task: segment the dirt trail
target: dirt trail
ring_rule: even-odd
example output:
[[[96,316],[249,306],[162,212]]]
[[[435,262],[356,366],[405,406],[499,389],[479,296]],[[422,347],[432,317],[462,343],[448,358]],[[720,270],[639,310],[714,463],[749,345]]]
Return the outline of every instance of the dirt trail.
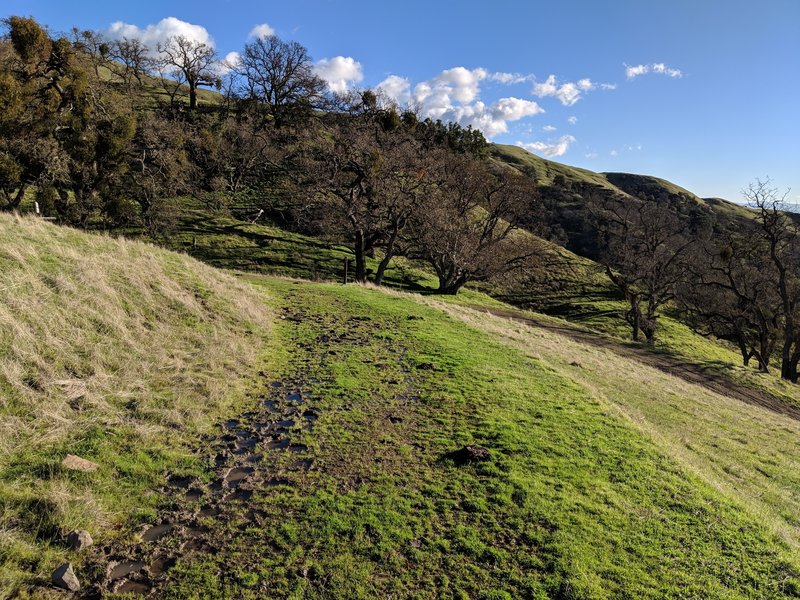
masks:
[[[582,343],[610,350],[616,354],[655,368],[693,384],[702,386],[716,393],[796,419],[800,421],[800,408],[789,405],[786,401],[765,391],[743,386],[734,382],[722,375],[711,371],[699,365],[681,361],[674,357],[649,350],[643,347],[626,344],[609,339],[598,334],[565,326],[555,325],[551,322],[512,310],[470,306],[474,310],[521,323],[534,327],[552,330]]]
[[[155,522],[142,529],[132,542],[96,548],[90,563],[84,567],[89,584],[79,596],[98,600],[110,593],[131,594],[139,597],[158,598],[170,584],[171,571],[176,564],[204,555],[226,556],[235,539],[254,527],[262,526],[266,516],[258,506],[265,496],[280,494],[288,488],[300,489],[318,473],[337,466],[328,461],[327,466],[319,466],[311,449],[302,443],[302,438],[314,430],[318,419],[326,414],[326,399],[310,389],[324,389],[329,380],[309,377],[307,373],[326,373],[328,363],[351,346],[366,346],[381,325],[366,317],[344,316],[336,322],[329,322],[290,301],[280,317],[292,328],[302,323],[312,324],[317,336],[313,341],[298,342],[290,349],[294,374],[275,381],[262,371],[263,391],[254,397],[248,410],[221,423],[217,430],[203,439],[197,450],[200,459],[214,476],[210,481],[177,473],[167,473],[167,485],[158,491],[168,500]],[[396,382],[399,392],[393,410],[408,402],[416,401],[414,378],[405,362],[406,348],[396,345],[387,351],[398,366],[404,380]],[[375,421],[395,423],[399,420],[387,405],[388,413]],[[353,465],[338,465],[338,470],[344,473]]]
[[[316,466],[305,445],[299,442],[302,433],[312,431],[320,414],[319,401],[307,388],[320,381],[313,378],[293,377],[265,385],[265,392],[255,401],[250,409],[222,423],[219,432],[205,438],[198,451],[216,475],[210,482],[174,474],[168,476],[167,486],[160,490],[172,503],[159,513],[159,522],[142,530],[139,543],[98,549],[90,567],[92,584],[80,594],[85,598],[101,598],[110,592],[155,597],[177,561],[187,555],[224,552],[228,541],[213,523],[242,523],[246,526],[259,522],[260,516],[250,500],[254,493],[265,495],[281,486],[292,486]],[[313,359],[323,364],[330,344],[321,343]],[[282,318],[292,322],[299,322],[308,316],[285,311]]]

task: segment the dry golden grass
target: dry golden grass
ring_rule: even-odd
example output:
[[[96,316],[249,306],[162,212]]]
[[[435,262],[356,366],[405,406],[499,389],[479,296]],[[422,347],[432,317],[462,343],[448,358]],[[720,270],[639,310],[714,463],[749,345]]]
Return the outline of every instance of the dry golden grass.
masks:
[[[87,234],[34,219],[0,214],[0,568],[0,596],[17,586],[25,570],[44,573],[60,550],[51,546],[54,534],[73,527],[84,526],[102,540],[106,524],[123,519],[123,514],[140,500],[123,496],[137,489],[137,481],[157,476],[170,460],[180,460],[186,444],[209,427],[225,408],[240,399],[259,356],[272,316],[261,293],[240,281],[189,258],[140,243]],[[60,460],[70,451],[102,464],[97,474],[78,476],[60,469]]]

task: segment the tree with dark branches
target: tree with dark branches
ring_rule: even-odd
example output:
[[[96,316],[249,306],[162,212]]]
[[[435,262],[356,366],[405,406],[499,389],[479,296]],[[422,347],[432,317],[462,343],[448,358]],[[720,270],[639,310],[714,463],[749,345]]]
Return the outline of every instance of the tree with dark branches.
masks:
[[[180,35],[171,37],[157,45],[160,63],[164,72],[180,82],[185,82],[189,90],[189,108],[193,111],[197,106],[197,91],[200,86],[217,86],[221,80],[214,69],[217,63],[216,51],[209,45]]]
[[[637,341],[643,333],[648,344],[654,344],[660,309],[675,298],[678,284],[682,280],[688,251],[697,238],[688,233],[684,222],[669,207],[628,197],[611,197],[599,195],[591,200],[590,209],[594,217],[602,248],[600,260],[610,281],[619,289],[628,307],[623,316],[631,327],[633,341]]]
[[[235,69],[241,79],[242,97],[255,103],[266,111],[266,115],[278,128],[300,117],[321,104],[325,89],[325,83],[314,73],[312,60],[306,48],[297,42],[283,40],[275,35],[258,38],[250,43],[246,44]]]

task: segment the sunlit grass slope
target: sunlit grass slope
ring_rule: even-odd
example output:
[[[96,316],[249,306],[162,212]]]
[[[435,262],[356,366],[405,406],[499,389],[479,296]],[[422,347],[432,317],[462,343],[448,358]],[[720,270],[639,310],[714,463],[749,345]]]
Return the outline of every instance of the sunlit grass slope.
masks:
[[[797,493],[800,488],[800,423],[796,419],[726,397],[605,348],[583,344],[552,328],[532,327],[465,308],[434,302],[449,314],[540,361],[562,376],[569,378],[589,391],[595,397],[622,414],[657,443],[664,451],[715,488],[742,504],[788,542],[796,554],[800,549],[800,498]]]
[[[566,372],[472,324],[463,323],[421,303],[419,296],[402,296],[364,288],[262,280],[288,316],[275,327],[282,351],[271,357],[270,372],[283,381],[314,375],[309,384],[318,420],[312,433],[296,431],[314,459],[314,470],[290,476],[281,486],[256,491],[252,499],[259,512],[257,527],[246,513],[214,526],[216,538],[236,532],[226,553],[182,558],[162,596],[183,599],[202,586],[208,598],[478,598],[783,598],[798,595],[797,566],[788,543],[736,500],[715,489],[667,452],[603,396]],[[490,460],[460,467],[442,457],[467,443],[487,447]]]
[[[252,375],[271,317],[262,295],[233,278],[193,259],[144,244],[89,234],[37,220],[0,214],[0,597],[4,597],[32,575],[49,577],[49,572],[66,554],[57,538],[72,528],[87,528],[99,541],[113,534],[112,525],[124,517],[152,511],[157,498],[147,491],[157,486],[167,466],[190,460],[186,447],[225,409],[240,400],[245,378]],[[91,474],[64,470],[60,463],[68,452],[99,463],[100,468]]]

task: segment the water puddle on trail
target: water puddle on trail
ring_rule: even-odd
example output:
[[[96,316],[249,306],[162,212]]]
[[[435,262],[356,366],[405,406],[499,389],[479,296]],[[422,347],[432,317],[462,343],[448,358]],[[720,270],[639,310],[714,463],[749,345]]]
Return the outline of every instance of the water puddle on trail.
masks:
[[[140,571],[145,567],[145,563],[140,561],[132,561],[122,561],[113,567],[109,575],[110,580],[116,580],[124,578],[133,573],[136,573]]]
[[[152,587],[149,583],[127,580],[123,582],[116,588],[115,593],[120,594],[129,594],[142,595],[147,594],[151,591]]]
[[[177,558],[162,554],[155,557],[150,565],[149,570],[152,577],[158,577],[170,569],[176,563],[176,559]]]
[[[252,467],[234,467],[228,471],[224,478],[224,480],[229,487],[236,487],[243,480],[256,470]]]
[[[154,541],[158,540],[172,530],[173,526],[171,523],[163,523],[163,524],[154,526],[146,530],[142,535],[142,539],[147,542]]]

